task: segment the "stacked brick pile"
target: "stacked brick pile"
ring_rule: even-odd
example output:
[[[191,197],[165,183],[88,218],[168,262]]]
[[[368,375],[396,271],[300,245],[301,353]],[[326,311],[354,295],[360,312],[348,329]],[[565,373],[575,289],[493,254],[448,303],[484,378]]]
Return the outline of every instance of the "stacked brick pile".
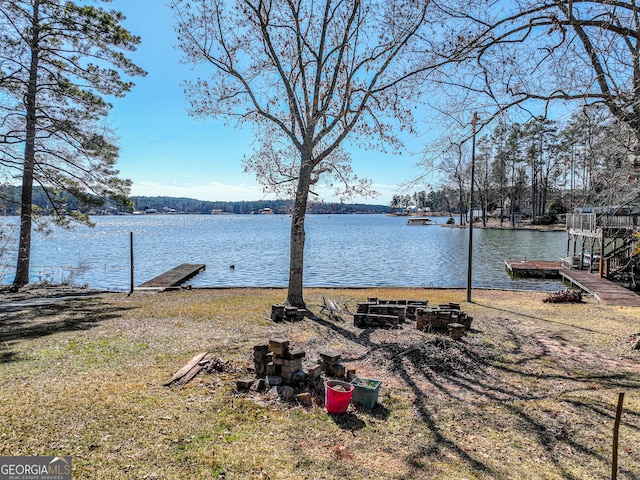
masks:
[[[322,352],[319,354],[320,358],[320,364],[322,372],[329,376],[339,378],[345,378],[347,373],[346,367],[340,362],[341,358],[341,355],[333,352]]]
[[[302,404],[311,406],[315,397],[317,404],[322,404],[324,396],[324,379],[323,374],[330,377],[350,380],[355,377],[355,370],[349,370],[340,361],[342,355],[331,352],[320,352],[318,361],[304,367],[303,362],[307,355],[304,351],[290,348],[289,340],[277,337],[269,339],[269,344],[255,345],[253,351],[253,357],[254,369],[256,378],[245,377],[237,380],[236,384],[239,390],[249,390],[260,391],[269,390],[277,393],[280,398],[286,400],[294,399]]]
[[[323,386],[322,367],[317,364],[304,368],[303,364],[306,354],[303,350],[291,349],[288,339],[278,337],[269,339],[269,343],[265,345],[254,345],[253,359],[256,378],[242,378],[237,381],[238,388],[246,390],[251,389],[258,391],[275,388],[282,398],[287,400],[294,398],[305,405],[311,405],[311,391],[321,390]]]
[[[442,304],[437,307],[421,308],[417,309],[416,318],[416,327],[420,330],[430,332],[446,332],[451,330],[459,332],[461,326],[463,332],[470,330],[473,317],[468,315],[460,309],[460,305],[456,303],[451,303],[447,304]]]
[[[284,384],[304,383],[308,378],[308,374],[303,369],[303,360],[307,354],[301,350],[290,350],[289,345],[289,341],[283,338],[271,338],[268,345],[258,345],[254,346],[254,359],[255,371],[257,376],[280,377]]]
[[[416,317],[416,312],[418,308],[425,308],[428,304],[428,300],[411,300],[403,299],[397,300],[379,299],[375,297],[371,297],[367,299],[369,303],[380,305],[391,305],[406,306],[406,319],[414,321]]]
[[[299,309],[295,307],[290,306],[281,304],[273,304],[271,311],[271,320],[278,323],[285,321],[296,321],[303,320],[308,313],[308,311],[304,309]]]
[[[369,298],[367,302],[358,303],[357,308],[357,312],[354,316],[354,325],[360,328],[397,328],[408,319],[414,320],[417,309],[426,307],[428,301],[402,300],[379,300],[376,298]]]

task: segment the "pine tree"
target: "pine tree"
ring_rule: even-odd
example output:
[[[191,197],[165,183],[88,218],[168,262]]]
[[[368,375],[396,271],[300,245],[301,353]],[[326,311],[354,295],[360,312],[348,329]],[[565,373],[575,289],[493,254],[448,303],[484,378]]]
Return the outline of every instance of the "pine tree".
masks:
[[[118,12],[79,2],[59,0],[0,0],[0,166],[9,175],[22,180],[20,239],[14,286],[18,288],[29,282],[30,249],[33,217],[33,185],[40,185],[48,192],[56,221],[65,224],[74,219],[86,223],[89,218],[66,210],[64,205],[56,201],[57,192],[66,192],[84,203],[99,204],[108,199],[124,202],[131,182],[119,178],[115,166],[118,150],[112,133],[101,122],[112,106],[104,100],[105,96],[122,97],[134,84],[122,78],[145,75],[144,71],[125,56],[124,52],[133,51],[141,40],[120,26],[125,17]]]

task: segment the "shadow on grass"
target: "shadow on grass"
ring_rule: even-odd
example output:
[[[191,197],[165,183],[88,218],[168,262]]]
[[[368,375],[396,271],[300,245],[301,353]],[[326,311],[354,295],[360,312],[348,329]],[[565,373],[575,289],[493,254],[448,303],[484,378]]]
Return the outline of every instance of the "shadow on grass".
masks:
[[[369,416],[381,421],[387,420],[390,414],[390,410],[380,403],[376,403],[376,405],[372,408],[363,405],[357,404],[355,406],[356,412],[361,413],[367,413]]]
[[[89,299],[76,300],[24,309],[18,312],[3,315],[0,319],[0,363],[9,363],[24,358],[17,352],[13,350],[19,346],[21,341],[35,339],[66,332],[91,329],[106,321],[119,318],[127,308],[117,307],[100,298],[93,298]]]
[[[356,415],[350,412],[339,414],[329,413],[328,415],[337,426],[343,430],[354,432],[355,431],[363,429],[366,425],[366,423]]]
[[[401,350],[400,346],[394,343],[376,343],[371,340],[372,329],[365,329],[358,335],[341,326],[319,317],[315,316],[312,320],[338,333],[348,340],[369,348],[369,353],[375,350],[389,351],[389,358],[394,358],[394,370],[414,392],[414,404],[418,409],[422,421],[428,426],[435,438],[438,445],[451,450],[466,463],[472,466],[475,471],[492,476],[494,478],[500,478],[499,473],[476,458],[449,438],[448,434],[439,427],[432,414],[426,407],[425,398],[427,398],[426,392],[422,391],[408,372],[402,365],[402,360],[396,353]],[[407,462],[411,468],[421,470],[423,466],[412,461],[421,452],[417,452],[410,455]]]
[[[640,380],[637,375],[604,370],[596,364],[583,366],[580,357],[562,359],[563,352],[552,352],[544,338],[513,327],[508,320],[499,320],[499,336],[495,339],[497,352],[493,357],[474,357],[472,351],[468,352],[475,369],[471,372],[434,373],[422,360],[419,352],[415,355],[398,355],[406,347],[392,342],[374,342],[371,330],[352,331],[317,316],[314,321],[341,335],[346,339],[368,349],[363,359],[377,351],[391,364],[386,366],[412,391],[413,404],[421,419],[433,435],[434,441],[428,445],[417,445],[405,460],[408,467],[415,471],[426,470],[429,460],[454,456],[464,463],[481,478],[511,479],[511,472],[488,464],[471,448],[461,443],[461,437],[450,429],[449,425],[438,421],[438,405],[428,400],[433,389],[459,403],[462,423],[476,421],[470,413],[465,413],[470,402],[493,403],[504,414],[482,417],[483,427],[498,431],[513,428],[536,444],[545,454],[549,467],[564,479],[579,479],[572,471],[580,461],[568,462],[566,457],[557,453],[562,450],[570,450],[600,466],[603,471],[608,471],[610,460],[605,450],[591,441],[585,432],[612,423],[616,407],[590,398],[584,393],[596,389],[640,389]],[[556,418],[564,413],[561,403],[574,407],[567,415],[573,414],[580,419],[582,425],[577,428],[568,421],[566,425]],[[557,406],[548,411],[531,409],[531,401],[553,401]],[[627,415],[623,425],[637,431],[637,415]],[[634,478],[635,472],[630,468],[621,466],[619,470],[620,478]],[[537,332],[555,340],[562,336],[562,332]],[[559,324],[548,319],[536,319],[551,324]]]
[[[544,322],[557,325],[584,331],[592,333],[603,333],[592,329],[575,325],[571,325],[567,323],[559,322],[550,319],[528,314],[508,309],[504,309],[480,302],[474,301],[473,303],[478,306],[491,310],[503,312],[512,314],[527,318]]]

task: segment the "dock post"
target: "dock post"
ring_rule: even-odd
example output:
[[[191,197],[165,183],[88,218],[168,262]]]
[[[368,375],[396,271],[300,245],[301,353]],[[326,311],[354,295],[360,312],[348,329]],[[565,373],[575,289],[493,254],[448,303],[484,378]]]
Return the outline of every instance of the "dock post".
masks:
[[[134,235],[132,231],[130,233],[130,288],[129,295],[131,295],[134,291],[134,248],[133,239]]]

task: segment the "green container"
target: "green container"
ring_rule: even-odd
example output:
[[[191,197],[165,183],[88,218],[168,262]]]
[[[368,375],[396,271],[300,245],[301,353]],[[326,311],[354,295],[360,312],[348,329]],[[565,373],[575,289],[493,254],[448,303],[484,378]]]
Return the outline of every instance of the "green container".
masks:
[[[369,379],[356,377],[350,382],[354,387],[352,398],[352,402],[360,404],[372,409],[377,403],[380,386],[382,382],[374,379]]]

